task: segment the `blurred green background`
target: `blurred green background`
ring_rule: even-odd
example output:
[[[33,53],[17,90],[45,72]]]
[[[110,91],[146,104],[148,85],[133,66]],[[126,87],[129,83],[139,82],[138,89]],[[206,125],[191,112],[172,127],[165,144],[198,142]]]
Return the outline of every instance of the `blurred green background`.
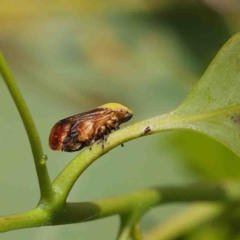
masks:
[[[177,107],[192,88],[223,44],[235,33],[240,30],[240,5],[238,0],[221,1],[213,0],[192,1],[188,0],[124,0],[114,1],[86,0],[78,1],[2,0],[0,4],[0,48],[7,60],[29,107],[39,132],[48,161],[49,172],[52,180],[77,153],[52,152],[48,146],[48,138],[51,128],[55,122],[70,115],[89,110],[108,102],[119,102],[134,110],[134,117],[129,124],[170,111]],[[124,148],[119,147],[105,155],[91,166],[76,183],[69,197],[68,201],[85,201],[108,197],[152,186],[180,185],[195,182],[240,177],[240,160],[221,145],[201,135],[184,131],[173,132],[144,137],[127,143]],[[5,85],[1,79],[0,84],[0,146],[1,156],[0,179],[0,215],[22,212],[35,207],[39,198],[39,190],[29,143],[22,123]],[[62,226],[20,230],[1,234],[0,239],[31,239],[35,240],[98,239],[111,240],[115,238],[120,220],[116,217],[85,223]],[[144,216],[141,223],[143,231],[146,232],[159,224],[183,211],[188,206],[175,204],[152,209]],[[185,235],[182,239],[201,239],[195,232],[191,237]]]

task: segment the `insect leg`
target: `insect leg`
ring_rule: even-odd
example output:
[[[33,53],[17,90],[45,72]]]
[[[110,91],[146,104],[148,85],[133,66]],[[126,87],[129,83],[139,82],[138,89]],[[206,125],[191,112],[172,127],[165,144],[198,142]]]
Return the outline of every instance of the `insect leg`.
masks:
[[[107,134],[103,136],[103,140],[106,142],[109,135],[110,134]]]
[[[103,138],[106,143],[107,139],[112,131],[113,130],[109,127],[107,127],[104,132],[103,134]]]
[[[95,142],[94,138],[89,142],[88,146],[89,145],[90,150],[92,150],[92,147]]]
[[[99,134],[100,135],[100,139],[98,143],[99,144],[103,145],[102,146],[103,149],[104,147],[104,143],[106,142],[109,135],[110,129],[109,129],[105,127],[103,128],[102,128]]]
[[[103,149],[104,147],[104,142],[106,141],[107,137],[108,136],[104,135],[104,133],[101,133],[101,137],[99,141],[98,140],[98,144],[101,144],[102,146]]]
[[[103,137],[102,142],[102,149],[104,149],[104,141],[105,141]]]

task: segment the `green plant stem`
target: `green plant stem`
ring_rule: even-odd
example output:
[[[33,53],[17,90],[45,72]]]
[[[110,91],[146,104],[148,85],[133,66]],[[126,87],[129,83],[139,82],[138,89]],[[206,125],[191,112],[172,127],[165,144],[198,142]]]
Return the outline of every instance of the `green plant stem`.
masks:
[[[127,240],[132,236],[132,232],[134,228],[134,227],[139,220],[141,216],[141,211],[136,211],[138,210],[131,212],[127,215],[122,215],[120,219],[121,220],[120,225],[119,233],[118,236],[118,240]]]
[[[46,160],[43,152],[39,136],[36,128],[28,108],[20,91],[14,79],[10,69],[7,64],[1,52],[0,53],[0,71],[3,78],[14,101],[22,120],[26,130],[28,136],[32,151],[38,178],[40,189],[42,199],[46,200],[52,197],[52,188],[51,183],[46,164]]]
[[[141,232],[140,226],[141,225],[137,224],[132,228],[131,236],[132,240],[143,240],[143,238]]]
[[[129,229],[131,230],[139,220],[142,215],[153,207],[168,203],[206,202],[225,203],[234,203],[240,201],[240,182],[224,182],[217,184],[210,183],[202,184],[197,184],[181,187],[175,187],[155,188],[138,191],[124,195],[95,201],[79,203],[67,203],[54,211],[53,209],[41,208],[40,205],[34,210],[20,214],[0,217],[0,232],[4,232],[16,229],[52,225],[59,225],[76,223],[88,221],[115,215],[128,216],[131,221],[127,221],[121,226],[125,226],[122,237],[129,233]]]
[[[143,213],[155,206],[166,203],[179,202],[194,202],[198,201],[205,202],[231,202],[240,201],[240,182],[229,182],[224,183],[214,184],[209,183],[203,184],[195,184],[190,186],[178,187],[155,188],[138,191],[124,195],[85,203],[67,203],[60,215],[54,221],[55,224],[75,223],[87,220],[92,220],[119,214],[123,216],[133,212],[138,212]]]
[[[30,228],[36,227],[45,226],[49,225],[48,220],[48,213],[39,207],[27,212],[23,213],[0,217],[0,232],[4,232],[17,229]]]

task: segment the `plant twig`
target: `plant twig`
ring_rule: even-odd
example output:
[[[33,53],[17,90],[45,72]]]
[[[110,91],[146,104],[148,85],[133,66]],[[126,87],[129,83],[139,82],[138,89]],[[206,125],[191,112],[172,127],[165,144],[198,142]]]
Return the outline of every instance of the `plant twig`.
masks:
[[[46,157],[43,152],[39,136],[31,115],[22,95],[15,81],[10,69],[7,64],[1,52],[0,53],[0,72],[14,101],[22,120],[26,130],[28,136],[32,151],[33,155],[39,183],[42,200],[46,201],[51,198],[52,194],[52,190],[51,183],[46,164]]]
[[[124,195],[100,200],[82,203],[66,203],[66,204],[53,221],[54,225],[57,225],[80,222],[88,220],[92,220],[119,214],[123,216],[127,215],[131,212],[139,212],[142,214],[152,208],[152,207],[166,203],[195,202],[208,202],[223,203],[240,201],[240,182],[225,182],[221,183],[215,184],[208,183],[204,184],[197,184],[181,187],[169,187],[155,188],[138,191]]]
[[[0,217],[0,232],[9,231],[15,229],[52,225],[59,225],[83,222],[102,218],[115,215],[128,216],[130,212],[135,214],[129,215],[134,217],[130,224],[130,231],[139,221],[141,216],[147,211],[153,207],[168,203],[192,202],[233,203],[240,201],[240,181],[237,182],[225,182],[216,184],[210,183],[186,186],[184,187],[175,187],[155,188],[138,191],[124,195],[90,202],[74,203],[66,203],[59,208],[54,210],[52,209],[42,208],[40,204],[36,209],[25,213],[14,215]]]
[[[136,224],[139,220],[141,216],[142,213],[136,209],[136,211],[133,211],[126,215],[121,215],[120,220],[120,227],[118,236],[118,240],[127,240],[131,237],[134,236],[133,232],[134,227],[135,229]],[[139,238],[134,238],[133,240],[139,240]],[[136,234],[135,236],[136,237]]]
[[[61,206],[61,208],[54,210],[52,209],[42,208],[40,204],[36,209],[25,213],[0,217],[0,232],[9,231],[15,229],[35,227],[39,226],[58,225],[76,223],[93,220],[115,215],[130,216],[128,224],[124,223],[123,225],[125,229],[123,236],[127,235],[139,220],[142,215],[151,208],[165,203],[196,202],[200,202],[231,203],[240,201],[240,182],[222,182],[224,183],[212,184],[208,183],[204,184],[193,185],[182,187],[175,187],[155,188],[138,191],[124,195],[90,202],[76,203],[67,203]],[[135,213],[130,215],[129,213]]]
[[[141,232],[140,226],[141,225],[137,224],[132,228],[132,230],[131,234],[132,240],[143,240]]]

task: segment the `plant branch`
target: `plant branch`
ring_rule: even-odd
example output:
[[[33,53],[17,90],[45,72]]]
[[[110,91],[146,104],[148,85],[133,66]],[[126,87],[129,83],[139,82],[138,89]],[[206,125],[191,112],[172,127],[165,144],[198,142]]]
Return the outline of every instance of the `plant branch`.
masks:
[[[46,200],[51,197],[52,193],[52,189],[50,180],[47,169],[46,162],[46,158],[43,152],[39,136],[36,128],[28,108],[22,95],[15,81],[10,69],[7,64],[1,52],[0,53],[0,72],[14,101],[22,120],[26,130],[28,136],[32,151],[38,178],[40,189],[42,199]]]
[[[120,227],[118,236],[118,240],[128,240],[132,235],[133,229],[136,224],[136,222],[138,222],[141,216],[141,213],[136,210],[137,211],[131,212],[127,215],[122,215],[120,218]]]
[[[240,201],[240,182],[224,182],[226,183],[213,184],[209,183],[203,184],[197,184],[181,187],[171,187],[155,188],[138,191],[124,195],[95,201],[79,203],[67,203],[57,215],[53,222],[56,225],[74,223],[93,220],[118,214],[122,216],[127,215],[131,212],[137,211],[142,214],[155,206],[166,203],[179,202],[177,203],[184,202],[231,202]]]
[[[130,220],[131,230],[139,220],[140,216],[153,207],[167,203],[196,202],[234,203],[240,201],[240,182],[225,182],[217,184],[210,183],[202,184],[198,184],[182,187],[173,187],[155,188],[138,191],[124,195],[95,201],[79,203],[67,203],[61,206],[61,208],[56,210],[44,208],[42,208],[40,204],[35,210],[20,214],[0,217],[0,232],[9,231],[15,229],[35,227],[40,226],[59,225],[77,223],[93,220],[115,215],[125,216],[134,216],[133,221]]]
[[[1,216],[0,219],[0,232],[6,232],[12,230],[27,228],[31,228],[36,227],[45,226],[49,225],[49,214],[45,211],[39,207],[36,208],[30,211],[18,214],[8,215],[10,216]]]
[[[141,225],[137,224],[132,228],[132,230],[131,234],[132,240],[143,240],[143,238],[141,232],[140,226]]]

